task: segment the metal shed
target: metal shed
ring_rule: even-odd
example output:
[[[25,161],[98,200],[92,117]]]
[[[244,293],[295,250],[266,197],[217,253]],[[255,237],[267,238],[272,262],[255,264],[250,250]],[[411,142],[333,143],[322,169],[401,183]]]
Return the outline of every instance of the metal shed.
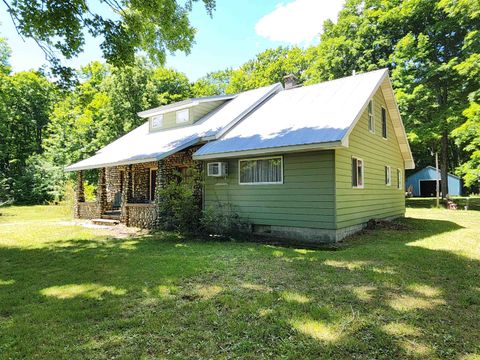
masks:
[[[422,197],[434,197],[436,192],[436,184],[435,184],[437,176],[436,173],[436,169],[432,166],[428,166],[407,177],[405,184],[407,191],[411,186],[413,190],[412,192],[413,196]],[[462,191],[461,178],[452,174],[448,174],[448,187],[450,196],[460,196]],[[438,174],[438,178],[440,178],[440,174]],[[441,180],[440,182],[440,190],[441,188]]]

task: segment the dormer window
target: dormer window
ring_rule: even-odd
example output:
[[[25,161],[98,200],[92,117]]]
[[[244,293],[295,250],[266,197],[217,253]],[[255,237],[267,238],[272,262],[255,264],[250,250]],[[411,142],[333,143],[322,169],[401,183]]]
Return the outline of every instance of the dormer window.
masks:
[[[176,122],[177,124],[184,123],[189,121],[189,109],[183,109],[185,110],[180,110],[176,112]]]
[[[159,128],[163,126],[163,115],[158,115],[153,117],[152,116],[151,125],[152,129]]]

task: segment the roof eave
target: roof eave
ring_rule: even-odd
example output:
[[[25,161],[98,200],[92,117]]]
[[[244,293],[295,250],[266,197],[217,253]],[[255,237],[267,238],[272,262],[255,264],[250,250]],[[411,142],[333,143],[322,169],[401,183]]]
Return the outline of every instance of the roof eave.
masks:
[[[244,150],[238,151],[233,151],[221,153],[213,153],[209,154],[199,155],[195,153],[192,156],[194,160],[207,160],[212,159],[231,158],[247,156],[262,155],[268,155],[282,153],[288,153],[303,152],[321,150],[328,150],[342,148],[346,147],[340,141],[334,141],[330,142],[309,144],[286,146],[257,149]]]

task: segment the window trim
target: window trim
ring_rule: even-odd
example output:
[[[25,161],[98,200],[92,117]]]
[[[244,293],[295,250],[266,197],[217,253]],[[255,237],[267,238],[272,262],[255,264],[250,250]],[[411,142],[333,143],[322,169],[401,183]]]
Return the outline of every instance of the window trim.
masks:
[[[187,109],[181,109],[176,111],[175,114],[175,123],[178,124],[184,124],[189,122],[190,120],[190,113],[189,108],[185,108]],[[179,113],[183,113],[185,112],[187,113],[187,117],[186,120],[182,121],[179,121],[178,119],[178,115]]]
[[[352,185],[352,188],[355,189],[364,189],[365,187],[365,164],[363,159],[355,156],[353,156],[351,157],[352,161],[354,158],[357,162],[355,170],[356,170],[357,174],[357,184],[356,186]],[[358,185],[358,161],[361,161],[362,165],[362,177],[361,181],[362,181],[361,185]]]
[[[370,133],[375,134],[375,117],[374,104],[374,100],[372,99],[370,99],[367,105],[367,110],[368,122],[367,126]],[[370,130],[370,117],[371,115],[372,123],[372,127]],[[370,103],[371,105],[371,109],[370,108]],[[371,111],[371,113],[370,114],[370,109]]]
[[[283,162],[284,162],[283,156],[268,156],[268,157],[246,158],[238,159],[238,184],[241,185],[280,185],[284,183],[284,166]],[[240,170],[241,172],[241,167],[240,165],[242,161],[262,160],[266,160],[268,159],[280,159],[281,161],[281,181],[279,182],[256,182],[242,183],[241,181],[241,177]]]
[[[386,108],[382,106],[381,109],[382,109],[381,112],[382,130],[382,137],[384,140],[388,140],[388,117],[387,110]],[[385,135],[384,137],[383,130],[383,113],[385,113]]]
[[[384,174],[385,180],[384,178],[386,187],[387,186],[391,186],[392,185],[391,172],[391,167],[387,165],[385,165],[384,168],[385,173]]]
[[[158,114],[160,115],[153,116],[151,119],[151,129],[158,129],[163,127],[164,123],[164,115],[162,114]],[[154,119],[158,119],[156,118],[161,118],[161,120],[160,125],[154,126]]]

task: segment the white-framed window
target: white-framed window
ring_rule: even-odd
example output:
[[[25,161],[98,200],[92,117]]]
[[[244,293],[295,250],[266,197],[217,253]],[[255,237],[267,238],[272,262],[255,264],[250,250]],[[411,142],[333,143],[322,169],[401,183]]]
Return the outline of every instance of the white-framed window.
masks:
[[[354,157],[352,157],[352,187],[355,188],[364,188],[364,163],[362,159]]]
[[[387,113],[385,108],[383,106],[381,109],[382,131],[382,135],[384,139],[387,139]]]
[[[176,113],[176,122],[177,124],[184,123],[189,121],[189,109],[185,109],[181,110],[178,110]]]
[[[391,186],[391,168],[390,166],[386,166],[384,167],[385,181],[385,185],[390,186]]]
[[[371,133],[375,133],[375,126],[374,111],[373,100],[370,100],[368,104],[368,129]]]
[[[153,117],[152,116],[151,122],[151,126],[154,130],[154,128],[159,128],[163,126],[163,115],[158,115]]]
[[[267,157],[248,159],[239,159],[239,184],[244,185],[269,184],[283,184],[283,156],[276,156],[274,157]]]
[[[402,171],[401,169],[397,168],[397,189],[402,190],[403,188]]]

